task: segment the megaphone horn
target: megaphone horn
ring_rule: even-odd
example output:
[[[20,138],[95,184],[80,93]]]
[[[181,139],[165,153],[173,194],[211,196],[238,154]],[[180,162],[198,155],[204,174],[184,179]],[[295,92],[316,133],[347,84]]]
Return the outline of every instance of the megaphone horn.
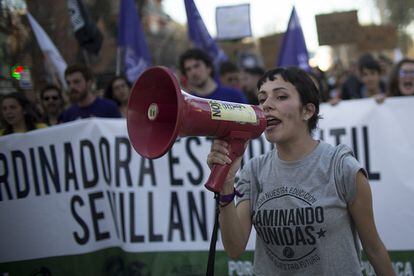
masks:
[[[155,66],[144,71],[133,86],[128,104],[127,115],[127,126],[129,138],[134,148],[141,156],[152,159],[163,156],[173,145],[177,137],[194,136],[206,136],[226,140],[229,144],[229,158],[233,161],[244,153],[244,145],[248,140],[259,137],[266,127],[266,121],[263,111],[257,106],[207,99],[196,97],[181,91],[177,80],[173,74],[167,67]],[[205,185],[208,190],[215,192],[220,192],[231,165],[221,165],[215,164]]]

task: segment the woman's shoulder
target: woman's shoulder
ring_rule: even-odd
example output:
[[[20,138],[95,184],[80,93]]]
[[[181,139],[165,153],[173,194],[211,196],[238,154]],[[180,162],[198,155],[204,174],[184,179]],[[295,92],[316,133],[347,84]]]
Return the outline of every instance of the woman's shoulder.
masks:
[[[348,146],[344,144],[339,144],[335,146],[334,146],[323,141],[321,141],[321,146],[325,155],[336,156],[353,155],[353,150]]]
[[[326,143],[326,148],[323,154],[322,163],[328,168],[333,168],[335,173],[339,173],[345,170],[343,168],[362,168],[354,153],[351,147],[347,145],[341,144],[334,146]]]
[[[335,147],[335,152],[337,156],[341,158],[342,157],[350,156],[354,157],[354,153],[352,148],[347,145],[343,144],[340,144]]]

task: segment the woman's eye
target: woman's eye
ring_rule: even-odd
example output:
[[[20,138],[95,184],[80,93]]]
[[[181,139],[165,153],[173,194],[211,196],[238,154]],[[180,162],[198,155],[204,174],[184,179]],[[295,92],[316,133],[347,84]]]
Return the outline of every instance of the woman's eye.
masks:
[[[284,100],[288,98],[287,96],[281,95],[283,96],[278,96],[277,99],[280,100]]]
[[[259,104],[263,104],[265,101],[265,99],[258,99]]]

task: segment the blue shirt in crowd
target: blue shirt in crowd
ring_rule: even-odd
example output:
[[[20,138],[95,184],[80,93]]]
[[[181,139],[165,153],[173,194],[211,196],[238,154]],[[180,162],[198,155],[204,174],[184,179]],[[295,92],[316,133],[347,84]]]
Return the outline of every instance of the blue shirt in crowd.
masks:
[[[93,103],[88,106],[84,107],[80,107],[79,105],[75,104],[71,106],[66,110],[59,116],[59,122],[63,123],[85,118],[92,117],[118,118],[122,118],[122,116],[117,105],[114,101],[108,99],[97,97]]]
[[[211,99],[223,101],[224,101],[247,104],[248,103],[247,99],[244,94],[240,91],[236,89],[219,85],[218,85],[216,89],[210,94],[206,96],[202,96],[195,94],[195,96]]]

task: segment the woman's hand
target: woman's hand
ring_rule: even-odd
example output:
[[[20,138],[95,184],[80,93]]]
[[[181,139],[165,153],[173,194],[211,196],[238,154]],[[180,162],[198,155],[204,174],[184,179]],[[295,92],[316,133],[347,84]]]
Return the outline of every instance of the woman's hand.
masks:
[[[223,190],[228,190],[224,187],[230,188],[232,192],[233,187],[235,175],[240,167],[241,161],[243,156],[238,157],[232,162],[229,156],[229,143],[223,140],[215,139],[212,144],[211,150],[207,158],[207,163],[211,170],[213,167],[213,165],[231,165],[230,169],[226,178]],[[245,146],[247,146],[247,142]]]
[[[386,97],[384,94],[378,94],[374,96],[375,101],[379,104],[381,104],[385,101]]]

